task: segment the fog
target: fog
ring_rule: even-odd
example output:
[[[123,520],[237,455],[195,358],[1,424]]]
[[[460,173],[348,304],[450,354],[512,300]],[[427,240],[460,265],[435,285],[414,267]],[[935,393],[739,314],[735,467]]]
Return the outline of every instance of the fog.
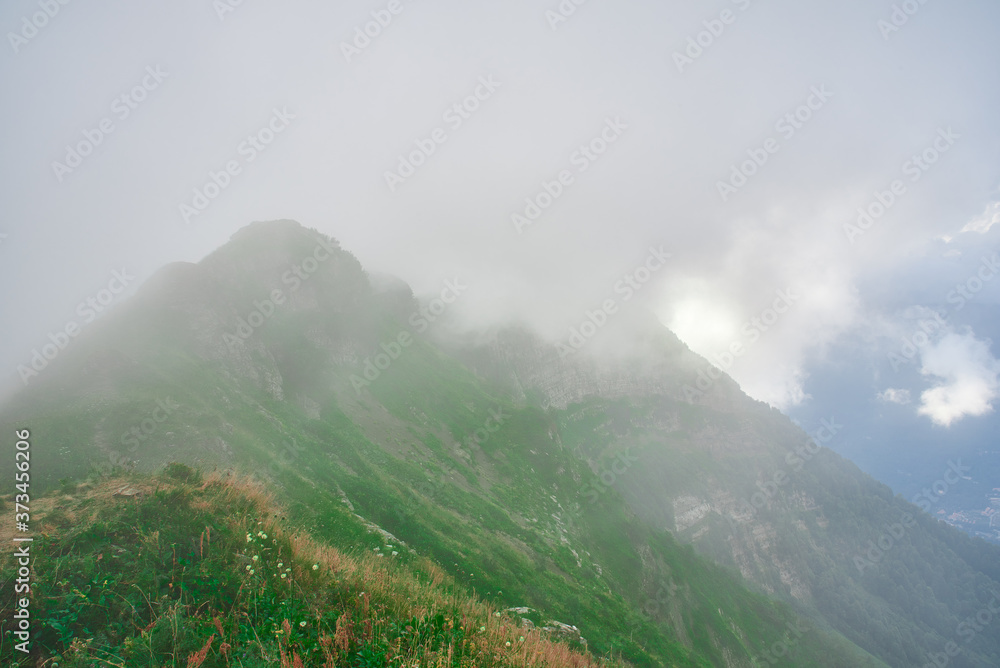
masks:
[[[977,275],[980,287],[967,297],[987,306],[1000,300],[990,258],[1000,246],[1000,126],[997,122],[1000,6],[988,0],[946,3],[723,1],[708,3],[573,1],[481,3],[388,1],[339,3],[184,0],[162,4],[15,0],[0,9],[6,44],[0,67],[4,103],[0,110],[0,263],[3,381],[12,388],[23,384],[17,369],[70,320],[85,322],[78,305],[107,288],[118,304],[158,268],[172,261],[198,261],[251,221],[289,218],[333,236],[371,271],[398,275],[423,296],[458,276],[469,287],[456,309],[464,328],[526,321],[558,342],[610,297],[623,309],[648,309],[698,352],[711,357],[740,344],[744,351],[727,369],[749,394],[784,409],[809,400],[802,387],[812,361],[848,332],[876,347],[914,327],[905,309],[933,308]],[[920,352],[930,388],[884,388],[887,398],[944,424],[991,411],[998,396],[999,348],[957,319],[935,333]]]

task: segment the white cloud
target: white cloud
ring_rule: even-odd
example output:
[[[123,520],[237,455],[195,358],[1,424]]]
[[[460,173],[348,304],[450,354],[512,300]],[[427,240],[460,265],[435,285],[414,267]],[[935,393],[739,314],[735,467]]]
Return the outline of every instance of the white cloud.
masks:
[[[825,348],[855,323],[859,308],[848,244],[842,240],[841,213],[832,213],[826,203],[788,201],[783,207],[773,207],[759,216],[744,216],[736,222],[720,262],[686,266],[666,285],[660,317],[691,349],[713,361],[737,342],[745,350],[726,371],[748,395],[784,411],[811,398],[805,390],[810,356],[822,355]],[[792,303],[778,313],[776,320],[768,320],[779,293],[788,294]]]
[[[910,391],[906,389],[887,388],[886,390],[878,394],[877,398],[881,401],[905,405],[911,403],[911,398]]]
[[[1000,393],[1000,361],[994,358],[989,348],[989,342],[979,341],[971,331],[964,334],[949,333],[939,341],[922,348],[922,375],[937,377],[942,381],[937,386],[922,392],[918,414],[928,416],[936,424],[947,426],[967,416],[981,416],[993,411],[993,402]]]
[[[990,229],[994,225],[1000,224],[1000,201],[995,201],[988,204],[983,213],[972,220],[962,228],[961,232],[977,232],[981,234],[986,234]]]
[[[804,385],[808,376],[802,367],[802,362],[799,358],[791,364],[780,364],[769,368],[770,374],[763,368],[755,368],[749,369],[750,373],[742,374],[749,377],[740,383],[742,389],[750,396],[782,410],[798,405],[812,397],[804,391]],[[763,367],[765,364],[753,365]]]

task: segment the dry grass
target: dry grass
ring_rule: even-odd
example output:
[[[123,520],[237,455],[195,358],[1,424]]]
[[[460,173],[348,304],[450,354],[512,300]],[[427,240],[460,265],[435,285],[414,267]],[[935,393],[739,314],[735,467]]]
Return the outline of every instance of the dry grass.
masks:
[[[459,590],[454,580],[439,566],[428,559],[421,559],[410,568],[420,577],[374,555],[350,556],[331,546],[320,543],[306,533],[289,529],[278,517],[286,515],[272,494],[256,482],[234,476],[210,475],[202,486],[204,490],[217,490],[224,502],[242,510],[241,515],[233,518],[241,530],[261,526],[268,535],[287,541],[291,548],[293,583],[307,583],[313,592],[332,586],[358,592],[355,615],[341,615],[333,638],[320,639],[326,653],[324,666],[336,666],[335,652],[362,644],[393,620],[424,619],[441,611],[450,611],[445,620],[449,628],[458,627],[465,631],[464,647],[450,646],[433,650],[428,646],[399,648],[405,666],[516,666],[520,668],[590,668],[609,664],[551,639],[538,630],[524,628],[490,604]],[[477,657],[470,664],[466,658],[459,664],[456,656],[460,653]],[[295,664],[291,649],[285,648],[289,667]],[[302,588],[298,595],[309,598],[311,593]]]
[[[452,577],[431,560],[422,557],[406,565],[367,552],[359,556],[341,551],[287,525],[287,514],[270,491],[258,482],[230,474],[210,473],[196,486],[166,477],[154,479],[129,476],[100,480],[70,496],[54,495],[33,501],[33,508],[44,515],[59,510],[63,519],[83,523],[100,520],[110,507],[138,503],[157,492],[185,491],[185,502],[215,518],[215,528],[190,537],[195,557],[219,568],[242,568],[257,549],[260,574],[239,570],[242,580],[235,598],[222,609],[207,609],[202,620],[200,601],[185,613],[201,634],[196,649],[176,658],[190,668],[239,665],[233,658],[250,646],[274,665],[289,668],[344,666],[366,648],[386,655],[386,665],[428,668],[593,668],[610,664],[556,641],[537,630],[521,628],[520,620],[467,593]],[[278,609],[251,623],[246,613],[256,609],[256,602],[276,594],[305,606],[309,614],[295,618],[295,629]],[[181,600],[162,608],[146,600],[152,617],[133,641],[147,643],[152,629],[180,619]],[[106,651],[76,642],[62,658],[66,665],[119,665],[100,655]],[[169,531],[169,525],[137,527],[136,541],[148,554],[159,554],[167,549],[160,531]],[[274,571],[279,558],[291,571],[281,579]],[[142,496],[114,496],[125,485]],[[308,630],[312,651],[306,652],[304,632]],[[259,531],[266,534],[266,540],[256,540]],[[284,629],[275,638],[274,625]],[[243,542],[244,534],[255,539]]]

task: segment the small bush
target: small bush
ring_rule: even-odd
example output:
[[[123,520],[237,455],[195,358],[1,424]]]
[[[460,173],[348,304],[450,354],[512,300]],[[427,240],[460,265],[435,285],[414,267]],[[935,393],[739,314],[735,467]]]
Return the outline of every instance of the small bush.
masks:
[[[176,462],[169,462],[164,470],[164,476],[189,484],[198,484],[202,481],[200,472],[184,464]]]

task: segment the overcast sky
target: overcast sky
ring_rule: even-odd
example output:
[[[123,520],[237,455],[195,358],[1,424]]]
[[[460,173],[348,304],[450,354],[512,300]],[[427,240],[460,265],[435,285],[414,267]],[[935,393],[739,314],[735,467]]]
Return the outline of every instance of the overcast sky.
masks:
[[[982,263],[1000,248],[999,4],[991,0],[936,2],[746,0],[668,3],[634,0],[464,2],[441,0],[359,2],[191,0],[157,3],[8,0],[0,9],[0,91],[0,276],[1,374],[8,384],[21,384],[17,369],[71,320],[87,325],[76,305],[106,288],[135,287],[168,261],[198,261],[251,221],[290,218],[334,236],[370,270],[394,273],[429,295],[456,275],[469,285],[459,315],[476,326],[524,319],[558,341],[610,297],[622,308],[649,308],[697,352],[710,356],[743,345],[728,370],[749,394],[785,409],[809,400],[803,389],[811,364],[843,336],[892,353],[932,309],[945,321],[916,346],[924,384],[897,388],[886,378],[882,396],[942,426],[990,412],[998,401],[999,350],[948,296],[955,286],[996,270]],[[970,297],[996,321],[1000,280],[983,281]],[[627,305],[618,281],[636,273],[647,281]],[[413,174],[399,164],[415,151]],[[649,263],[651,247],[671,256]],[[859,206],[874,214],[858,227]]]

